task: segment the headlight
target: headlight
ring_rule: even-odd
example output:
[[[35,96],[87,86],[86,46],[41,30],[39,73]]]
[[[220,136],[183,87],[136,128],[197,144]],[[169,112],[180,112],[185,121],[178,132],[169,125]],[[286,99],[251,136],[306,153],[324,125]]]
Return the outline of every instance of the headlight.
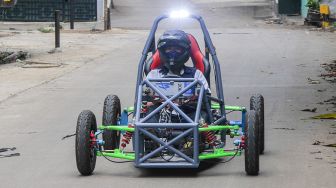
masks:
[[[190,16],[190,13],[186,10],[175,10],[177,11],[172,11],[169,16],[171,18],[186,18]]]

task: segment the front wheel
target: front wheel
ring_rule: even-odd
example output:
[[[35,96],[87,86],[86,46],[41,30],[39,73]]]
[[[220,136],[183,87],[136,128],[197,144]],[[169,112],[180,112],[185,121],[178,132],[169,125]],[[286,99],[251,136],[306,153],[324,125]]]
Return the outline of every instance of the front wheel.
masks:
[[[96,163],[96,153],[94,145],[91,141],[92,141],[92,138],[97,130],[97,125],[95,116],[91,111],[87,110],[80,112],[77,122],[76,133],[76,141],[75,145],[76,149],[76,162],[78,170],[81,174],[87,176],[87,175],[91,175],[94,170]]]
[[[248,175],[258,175],[259,171],[259,141],[258,143],[259,135],[259,128],[258,115],[256,111],[252,110],[248,113],[248,120],[245,129],[245,170]]]
[[[113,125],[117,125],[118,123],[118,119],[121,113],[121,107],[120,100],[117,95],[108,95],[105,99],[104,103],[103,112],[103,117],[102,121],[104,126]],[[119,148],[120,140],[120,131],[109,130],[105,130],[103,133],[103,138],[105,142],[104,147],[105,150],[113,150]]]
[[[253,110],[257,112],[259,120],[259,154],[263,154],[265,145],[265,132],[264,115],[264,97],[260,94],[254,94],[250,99],[250,110]]]

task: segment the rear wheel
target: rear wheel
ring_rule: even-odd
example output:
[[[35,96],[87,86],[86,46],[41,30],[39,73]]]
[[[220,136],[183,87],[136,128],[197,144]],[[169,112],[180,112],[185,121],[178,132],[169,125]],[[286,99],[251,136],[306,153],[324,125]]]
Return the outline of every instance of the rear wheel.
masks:
[[[264,97],[260,94],[254,94],[250,99],[250,110],[253,110],[257,112],[259,119],[259,152],[261,155],[264,151],[265,130],[264,119]]]
[[[76,149],[76,162],[78,170],[81,174],[87,176],[87,175],[91,175],[94,170],[96,162],[96,152],[94,146],[91,142],[91,138],[92,134],[94,135],[97,130],[97,127],[95,115],[90,111],[89,110],[85,110],[80,113],[77,121],[76,134],[76,141],[75,145]]]
[[[121,113],[120,100],[117,95],[108,95],[105,99],[104,103],[103,112],[103,119],[102,121],[104,126],[111,125],[117,125],[118,121],[118,119]],[[113,150],[117,148],[119,148],[120,140],[120,131],[115,131],[105,130],[103,134],[103,140],[105,141],[104,148],[106,150]]]
[[[259,169],[259,146],[258,137],[259,139],[258,132],[259,134],[258,125],[259,125],[258,120],[258,115],[256,111],[252,110],[248,113],[248,118],[247,123],[245,129],[245,170],[248,175],[258,175]]]

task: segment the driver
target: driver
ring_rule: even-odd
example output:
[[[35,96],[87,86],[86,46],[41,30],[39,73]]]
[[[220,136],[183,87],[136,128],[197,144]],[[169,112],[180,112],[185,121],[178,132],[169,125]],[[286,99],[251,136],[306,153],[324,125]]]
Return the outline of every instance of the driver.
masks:
[[[148,73],[147,78],[167,78],[171,77],[192,78],[198,79],[202,82],[207,93],[211,93],[209,86],[206,79],[201,71],[193,67],[189,67],[184,64],[189,60],[190,56],[191,43],[187,35],[184,31],[180,30],[168,30],[159,38],[157,47],[159,52],[160,58],[162,62],[160,67],[156,69],[152,70]],[[195,104],[181,105],[180,107],[189,117],[193,118],[195,115]],[[148,106],[150,111],[154,110],[158,105],[149,103]],[[158,118],[154,116],[149,122],[157,122]],[[205,116],[203,111],[201,116]]]
[[[159,39],[157,48],[159,52],[161,61],[164,61],[158,69],[153,70],[148,73],[147,78],[162,78],[171,77],[194,78],[200,80],[203,84],[206,90],[210,93],[209,86],[206,79],[202,73],[202,72],[193,67],[185,66],[185,63],[189,60],[190,56],[191,43],[187,35],[184,31],[180,30],[167,30]]]

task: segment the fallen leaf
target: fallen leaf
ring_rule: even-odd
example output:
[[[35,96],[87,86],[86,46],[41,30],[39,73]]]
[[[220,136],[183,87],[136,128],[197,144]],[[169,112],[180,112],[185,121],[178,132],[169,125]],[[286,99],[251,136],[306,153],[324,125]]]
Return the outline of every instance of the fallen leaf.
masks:
[[[20,156],[20,153],[10,153],[8,154],[0,154],[0,158],[4,158],[16,156]],[[11,148],[0,148],[0,152],[2,153],[3,152],[11,152],[17,149],[15,148],[17,147],[13,147]]]
[[[304,109],[300,111],[315,112],[316,112],[317,108],[316,107],[312,109]]]
[[[309,84],[320,84],[320,81],[318,80],[314,80],[310,78],[307,78]]]
[[[62,140],[63,140],[70,137],[76,136],[76,133],[72,134],[70,134],[63,137]]]
[[[317,140],[315,141],[314,141],[312,145],[321,145],[319,144],[324,143],[322,142]]]
[[[328,147],[336,147],[336,143],[332,144],[323,145],[323,146]]]
[[[336,119],[336,113],[330,113],[328,114],[322,114],[317,116],[311,117],[314,119]]]
[[[308,83],[310,84],[320,84],[320,81],[316,80],[313,80]]]

